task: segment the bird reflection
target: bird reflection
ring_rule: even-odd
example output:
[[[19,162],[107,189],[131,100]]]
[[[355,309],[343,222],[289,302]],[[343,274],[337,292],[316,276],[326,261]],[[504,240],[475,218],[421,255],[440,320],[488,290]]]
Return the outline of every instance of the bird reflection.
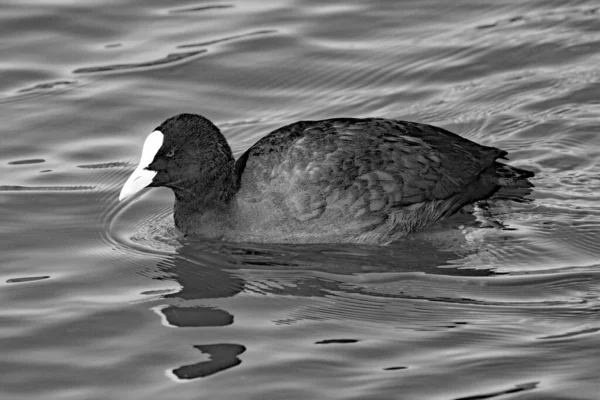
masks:
[[[162,297],[170,303],[159,310],[168,325],[181,328],[220,327],[231,325],[235,317],[230,311],[213,306],[202,305],[202,300],[232,297],[244,292],[302,297],[323,297],[338,293],[363,293],[359,285],[348,285],[344,278],[350,279],[359,275],[375,276],[379,273],[418,273],[460,276],[484,276],[495,275],[494,271],[487,269],[464,269],[451,267],[451,261],[464,257],[478,249],[465,249],[460,240],[465,241],[462,231],[444,226],[439,226],[434,229],[389,246],[325,245],[276,245],[234,244],[197,238],[186,238],[177,254],[159,262],[159,268],[165,273],[160,279],[175,280],[180,286],[180,291]],[[179,379],[192,379],[205,377],[238,365],[243,362],[237,357],[247,349],[242,343],[192,343],[195,348],[210,356],[210,360],[175,368],[170,372]],[[474,216],[461,216],[451,224],[473,224]],[[374,295],[389,297],[410,297],[405,293],[388,292]],[[325,340],[318,343],[329,343]]]

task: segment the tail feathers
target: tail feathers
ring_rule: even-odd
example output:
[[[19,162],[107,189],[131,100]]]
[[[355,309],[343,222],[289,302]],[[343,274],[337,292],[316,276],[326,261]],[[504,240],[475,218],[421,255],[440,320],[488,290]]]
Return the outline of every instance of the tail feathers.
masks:
[[[499,185],[503,187],[533,187],[534,185],[527,179],[535,176],[534,172],[518,168],[508,165],[496,162],[496,174],[498,181]]]
[[[527,179],[535,176],[534,172],[518,168],[497,162],[496,165],[496,175],[498,184],[501,189],[493,196],[496,198],[508,199],[513,201],[522,202],[529,202],[533,200],[524,197],[532,192],[531,188],[535,186]]]

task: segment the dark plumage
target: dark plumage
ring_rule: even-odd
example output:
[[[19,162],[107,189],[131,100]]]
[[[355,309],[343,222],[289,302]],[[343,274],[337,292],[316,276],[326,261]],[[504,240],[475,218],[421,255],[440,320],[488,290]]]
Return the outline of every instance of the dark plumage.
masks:
[[[533,173],[508,166],[497,161],[507,153],[494,147],[482,146],[443,129],[418,123],[376,118],[359,119],[341,118],[318,121],[300,121],[276,130],[258,141],[235,162],[230,147],[216,126],[200,115],[182,114],[169,119],[156,129],[164,134],[164,141],[147,169],[157,172],[149,186],[169,186],[176,195],[174,217],[176,226],[184,232],[236,241],[265,242],[346,242],[384,244],[404,236],[457,211],[463,206],[489,197],[503,186],[532,186],[527,180]]]

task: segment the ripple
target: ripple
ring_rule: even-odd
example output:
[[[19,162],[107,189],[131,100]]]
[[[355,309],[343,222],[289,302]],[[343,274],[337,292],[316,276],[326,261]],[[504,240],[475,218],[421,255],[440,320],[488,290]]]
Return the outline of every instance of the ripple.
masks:
[[[90,191],[96,188],[93,186],[29,186],[7,185],[0,185],[0,191],[15,191],[19,192],[24,191],[60,191],[58,192],[67,191]]]
[[[316,342],[314,343],[316,344],[347,344],[356,343],[360,341],[356,339],[325,339],[327,340],[323,340]]]
[[[105,163],[95,164],[77,165],[77,168],[90,169],[102,169],[119,168],[130,167],[132,163],[126,162],[109,162]]]
[[[479,400],[488,399],[509,394],[517,393],[531,390],[536,389],[540,382],[529,382],[531,383],[516,384],[515,387],[503,390],[476,395],[467,396],[465,397],[455,398],[455,400]]]
[[[199,6],[195,7],[191,7],[171,9],[167,12],[174,14],[183,13],[189,13],[209,11],[216,10],[234,8],[235,6],[231,4],[214,4],[216,5]]]
[[[177,48],[184,48],[201,47],[208,46],[214,44],[232,41],[245,38],[250,37],[269,34],[278,32],[276,30],[269,29],[271,30],[261,30],[237,35],[229,36],[224,38],[203,42],[187,44],[182,45],[178,45]]]
[[[197,50],[199,51],[184,52],[169,54],[163,58],[150,61],[135,63],[106,65],[104,66],[78,68],[72,72],[75,74],[93,74],[102,73],[125,72],[133,72],[141,70],[146,70],[179,65],[197,58],[197,56],[206,52],[206,50]]]
[[[589,328],[558,334],[541,337],[539,338],[544,340],[553,339],[564,339],[579,336],[581,335],[592,334],[599,332],[600,332],[600,327],[597,327],[593,328]]]
[[[106,188],[95,201],[100,204],[101,210],[97,217],[99,226],[103,227],[97,234],[99,240],[110,247],[119,249],[125,253],[124,259],[135,260],[134,255],[147,256],[170,255],[181,245],[182,235],[175,229],[172,218],[172,206],[166,206],[158,200],[144,192],[132,199],[125,202],[118,202],[118,192],[124,180],[130,173],[131,163],[118,161],[105,163],[80,165],[76,167],[90,172],[89,178],[94,184]]]
[[[27,160],[23,160],[11,161],[7,163],[10,165],[21,165],[32,164],[43,163],[47,160],[41,159],[25,159]]]
[[[7,280],[6,283],[24,283],[33,282],[50,278],[50,276],[32,276],[34,277],[30,277],[12,278]]]
[[[44,83],[40,83],[30,87],[18,90],[18,93],[26,93],[31,92],[46,91],[59,89],[63,89],[71,86],[77,84],[77,81],[60,80],[58,81],[48,82]]]
[[[595,321],[595,311],[600,305],[600,297],[594,295],[600,288],[600,273],[567,272],[562,274],[534,275],[494,277],[458,277],[409,273],[378,273],[358,275],[338,275],[314,273],[322,279],[311,284],[322,286],[322,293],[312,289],[310,296],[324,296],[323,300],[317,303],[307,302],[300,304],[285,318],[276,321],[280,324],[293,324],[299,321],[352,321],[353,326],[368,326],[372,324],[381,324],[385,321],[396,321],[403,329],[432,330],[445,331],[466,325],[488,323],[493,325],[516,318],[525,313],[543,321],[552,320],[558,322],[570,317],[583,323]],[[293,293],[290,283],[281,286]],[[489,321],[483,322],[481,315],[488,315]],[[257,284],[248,279],[247,287]],[[555,328],[561,330],[559,322]],[[447,318],[451,314],[453,321]]]
[[[403,370],[408,368],[409,367],[402,366],[398,366],[396,367],[388,367],[383,369],[384,371],[388,371]]]
[[[504,18],[498,20],[490,23],[476,26],[478,30],[484,29],[501,28],[508,27],[512,29],[515,25],[521,25],[529,23],[550,22],[564,22],[575,19],[576,20],[586,19],[595,20],[599,9],[596,7],[590,7],[572,8],[564,7],[556,10],[557,11],[541,12],[533,12],[528,14]]]
[[[172,207],[161,206],[159,209],[153,208],[139,212],[143,209],[127,205],[116,205],[102,217],[102,223],[107,229],[101,240],[134,250],[158,254],[173,254],[182,244],[183,235],[173,226]]]

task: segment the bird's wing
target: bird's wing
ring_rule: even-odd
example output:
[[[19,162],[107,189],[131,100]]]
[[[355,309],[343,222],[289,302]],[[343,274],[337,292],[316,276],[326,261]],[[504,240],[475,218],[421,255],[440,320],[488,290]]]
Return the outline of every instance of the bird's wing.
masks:
[[[446,199],[463,191],[478,178],[478,174],[506,153],[494,148],[482,146],[440,128],[422,124],[382,119],[335,119],[320,121],[303,121],[280,129],[263,138],[248,150],[238,161],[236,167],[241,178],[241,189],[247,197],[257,196],[256,200],[266,193],[278,193],[297,220],[307,220],[319,216],[327,209],[337,209],[354,218],[388,212],[392,209],[423,202]]]

